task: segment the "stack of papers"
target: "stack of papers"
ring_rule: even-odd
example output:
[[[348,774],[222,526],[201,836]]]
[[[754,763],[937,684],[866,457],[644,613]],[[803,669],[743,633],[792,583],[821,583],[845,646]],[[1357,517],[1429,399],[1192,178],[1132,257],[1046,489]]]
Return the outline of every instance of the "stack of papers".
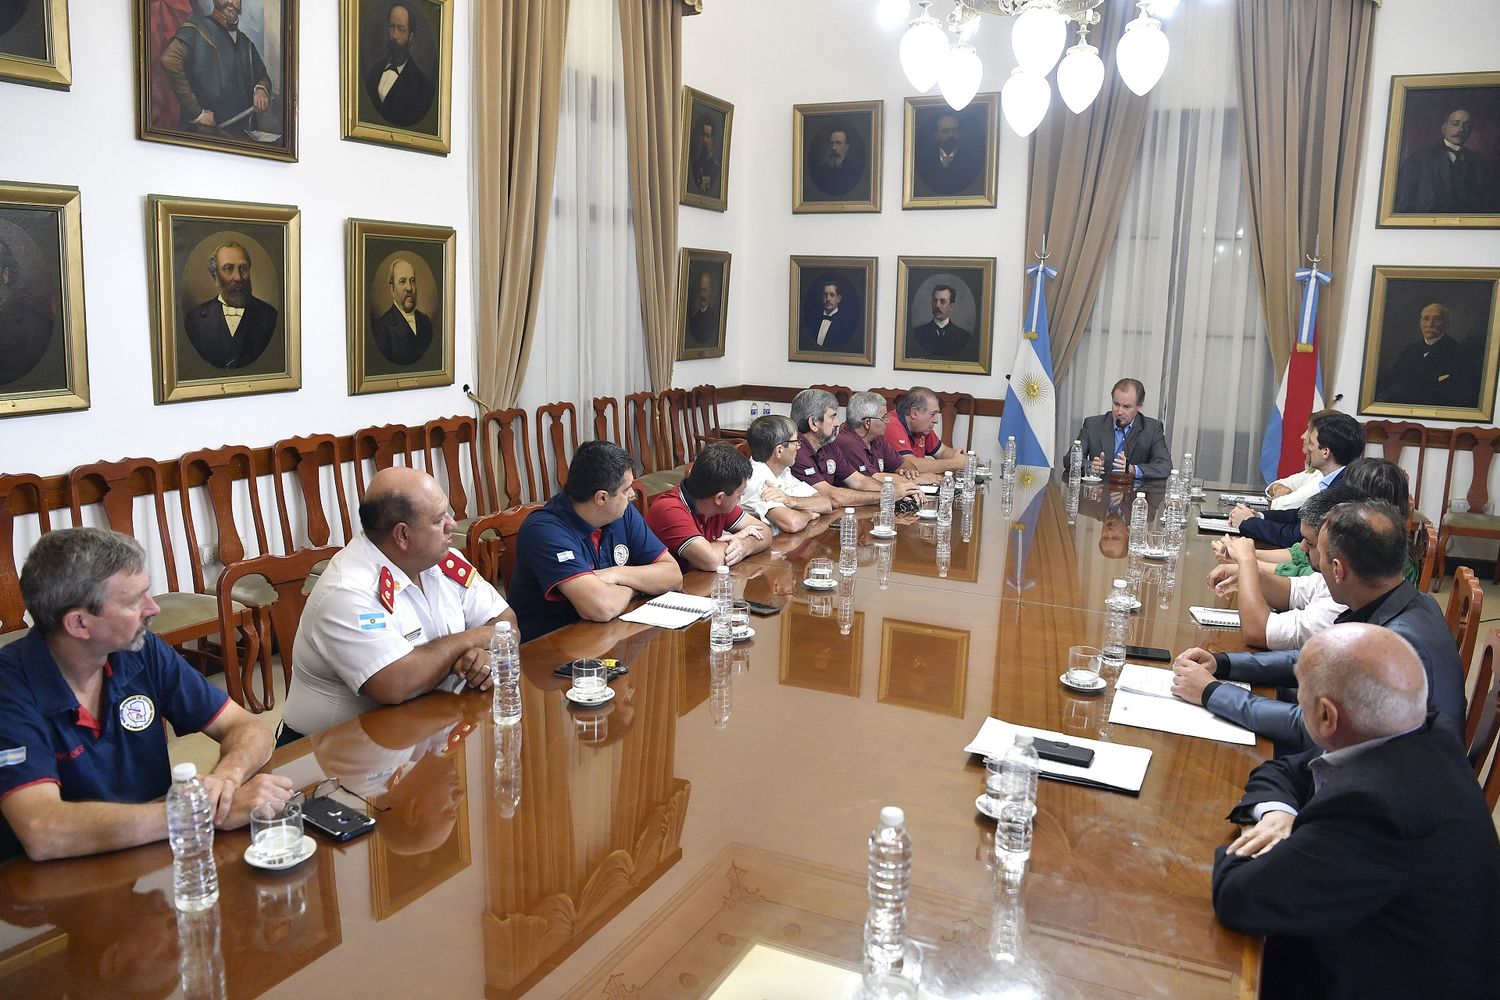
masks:
[[[1189,611],[1195,622],[1201,626],[1216,628],[1240,628],[1240,623],[1239,611],[1235,609],[1224,609],[1195,606],[1190,606]]]
[[[1237,527],[1232,527],[1226,518],[1217,518],[1199,514],[1196,519],[1197,526],[1200,532],[1213,532],[1238,535],[1240,533]]]
[[[668,592],[626,614],[620,615],[620,620],[674,630],[685,627],[711,614],[714,604],[712,598],[695,596],[679,592]]]
[[[1252,732],[1215,716],[1203,707],[1185,702],[1171,694],[1172,671],[1127,662],[1116,682],[1116,691],[1109,718],[1109,722],[1183,735],[1250,746],[1256,742]]]
[[[1043,759],[1038,763],[1042,776],[1073,783],[1139,794],[1151,756],[1149,749],[1091,740],[1040,729],[1012,724],[991,717],[986,719],[973,741],[965,748],[967,752],[1000,759],[1014,743],[1015,733],[1022,733],[1094,750],[1095,755],[1089,767],[1081,767]]]

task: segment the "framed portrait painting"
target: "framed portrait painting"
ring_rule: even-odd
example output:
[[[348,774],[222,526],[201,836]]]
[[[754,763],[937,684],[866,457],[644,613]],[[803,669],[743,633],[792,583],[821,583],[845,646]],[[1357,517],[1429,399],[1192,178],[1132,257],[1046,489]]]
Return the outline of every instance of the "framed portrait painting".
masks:
[[[135,0],[137,67],[136,77],[137,137],[144,140],[285,161],[297,160],[297,0]]]
[[[1377,223],[1382,227],[1469,229],[1500,228],[1500,72],[1393,76]]]
[[[152,337],[156,404],[300,389],[300,213],[297,207],[152,196],[148,197]]]
[[[71,71],[68,0],[0,0],[0,80],[67,90],[71,84]]]
[[[788,360],[870,366],[874,364],[876,284],[876,257],[792,256],[791,261]]]
[[[678,295],[679,339],[677,360],[724,357],[725,337],[731,258],[729,252],[688,248],[682,248],[679,259]]]
[[[793,213],[851,213],[880,211],[883,101],[798,105],[793,108]]]
[[[678,203],[718,211],[727,211],[730,150],[733,113],[733,104],[689,87],[683,87],[683,95],[681,164],[683,184]]]
[[[1363,414],[1437,420],[1493,421],[1497,363],[1500,359],[1500,268],[1374,267],[1365,354],[1361,379],[1359,412]]]
[[[446,155],[451,149],[450,132],[452,88],[453,8],[451,0],[340,0],[341,114],[344,138]]]
[[[991,370],[992,324],[995,258],[952,258],[898,257],[896,369],[989,375]]]
[[[77,188],[0,182],[0,416],[88,409],[89,391],[86,350],[80,196]]]
[[[454,334],[456,234],[453,228],[353,219],[348,222],[348,290],[347,313],[348,351],[348,387],[351,395],[453,384],[454,378]]]
[[[953,111],[942,96],[906,98],[904,106],[903,209],[935,209],[996,207],[996,192],[999,94],[978,94],[963,111]]]

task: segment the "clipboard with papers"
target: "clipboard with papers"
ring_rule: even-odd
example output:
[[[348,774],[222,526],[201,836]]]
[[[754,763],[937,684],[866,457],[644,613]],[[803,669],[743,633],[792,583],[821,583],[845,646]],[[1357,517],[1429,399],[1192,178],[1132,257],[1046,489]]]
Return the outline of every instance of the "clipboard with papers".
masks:
[[[1089,767],[1081,767],[1044,759],[1039,762],[1040,775],[1051,779],[1131,794],[1139,795],[1152,754],[1149,749],[1087,739],[1009,723],[991,717],[986,719],[977,735],[964,750],[969,753],[1001,758],[1014,743],[1015,733],[1026,733],[1036,737],[1058,741],[1094,750],[1094,757]]]

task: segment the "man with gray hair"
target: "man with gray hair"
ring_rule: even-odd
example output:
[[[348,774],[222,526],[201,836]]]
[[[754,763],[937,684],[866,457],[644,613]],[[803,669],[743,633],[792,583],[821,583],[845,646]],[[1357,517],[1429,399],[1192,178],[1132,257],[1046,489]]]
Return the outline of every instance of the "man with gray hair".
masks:
[[[836,465],[832,459],[824,459],[820,452],[839,434],[838,405],[836,397],[826,390],[809,388],[800,392],[793,399],[790,418],[799,436],[799,443],[791,468],[794,477],[815,489],[836,507],[879,504],[879,485],[874,485],[874,491],[836,484],[832,478]]]
[[[1334,624],[1308,641],[1296,666],[1298,699],[1314,749],[1257,766],[1229,819],[1241,825],[1241,834],[1215,854],[1212,901],[1219,920],[1234,931],[1266,937],[1261,984],[1262,996],[1314,1000],[1424,997],[1491,998],[1500,976],[1500,851],[1495,828],[1461,745],[1428,714],[1428,679],[1416,650],[1396,632],[1370,623]]]
[[[120,850],[166,838],[167,820],[163,799],[171,783],[164,719],[178,735],[200,731],[220,743],[220,760],[202,779],[213,805],[215,826],[226,829],[245,825],[255,805],[289,800],[294,786],[286,777],[255,773],[270,759],[271,731],[204,678],[148,628],[157,612],[142,547],[130,537],[91,527],[48,532],[32,547],[21,574],[20,589],[34,624],[29,634],[0,650],[0,859],[24,851],[34,861]]]
[[[914,386],[898,401],[896,409],[885,421],[884,438],[902,461],[902,468],[940,475],[945,471],[960,471],[966,463],[964,454],[943,443],[935,427],[941,414],[939,401],[935,392],[927,387]]]
[[[394,365],[409,366],[421,360],[433,341],[434,328],[431,317],[418,309],[418,294],[416,272],[411,262],[399,257],[390,264],[388,282],[392,303],[386,311],[373,321],[371,331],[373,342],[382,355]]]
[[[189,340],[197,352],[208,364],[221,369],[241,369],[256,362],[269,346],[277,327],[278,313],[275,307],[253,295],[251,260],[248,250],[238,242],[226,241],[216,247],[206,263],[219,288],[217,296],[189,310],[184,317],[184,324]]]
[[[877,498],[884,478],[889,475],[893,478],[898,498],[917,493],[919,473],[912,467],[903,468],[901,460],[884,438],[887,410],[886,401],[876,393],[858,392],[850,396],[844,429],[818,453],[825,471],[833,483],[864,491],[875,491]],[[937,477],[926,473],[922,481],[934,481]]]
[[[747,437],[752,459],[752,472],[741,501],[742,506],[756,517],[771,524],[774,530],[789,532],[801,531],[822,514],[832,511],[832,502],[813,487],[793,476],[790,467],[802,442],[791,420],[778,414],[767,414],[756,419],[749,427]]]

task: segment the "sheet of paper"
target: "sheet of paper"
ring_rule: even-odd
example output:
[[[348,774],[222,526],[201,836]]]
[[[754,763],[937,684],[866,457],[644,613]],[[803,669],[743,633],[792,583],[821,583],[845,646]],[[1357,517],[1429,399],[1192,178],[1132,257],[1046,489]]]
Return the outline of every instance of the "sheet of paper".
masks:
[[[1012,724],[991,717],[986,719],[973,741],[965,748],[966,752],[1001,758],[1013,743],[1018,732],[1095,750],[1095,756],[1090,766],[1085,768],[1046,760],[1040,760],[1040,773],[1047,777],[1083,784],[1095,785],[1136,793],[1140,791],[1152,753],[1149,749],[1085,739],[1066,734]]]
[[[1254,745],[1255,737],[1252,732],[1215,716],[1205,708],[1180,700],[1171,694],[1172,670],[1126,663],[1116,681],[1116,691],[1109,718],[1109,722],[1183,735],[1244,745]]]
[[[660,596],[628,613],[621,615],[619,620],[670,629],[684,628],[712,612],[713,602],[711,598],[695,596],[679,592],[670,592]]]
[[[1240,628],[1239,611],[1234,609],[1211,608],[1199,606],[1190,606],[1189,611],[1195,622],[1202,626],[1218,628]]]
[[[1197,526],[1200,532],[1220,533],[1237,535],[1240,533],[1237,527],[1231,527],[1227,519],[1206,517],[1199,514],[1196,519]]]

